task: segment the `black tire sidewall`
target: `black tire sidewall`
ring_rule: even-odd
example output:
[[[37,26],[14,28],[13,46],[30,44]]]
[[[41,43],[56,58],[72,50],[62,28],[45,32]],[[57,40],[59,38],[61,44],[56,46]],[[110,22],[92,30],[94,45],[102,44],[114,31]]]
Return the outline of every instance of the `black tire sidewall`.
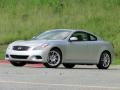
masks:
[[[76,64],[64,63],[63,62],[63,66],[66,68],[73,68],[75,65]]]
[[[111,57],[109,53],[107,52],[103,52],[100,57],[100,60],[98,64],[97,65],[98,68],[101,69],[108,69],[111,63]],[[110,59],[110,63],[109,64],[107,67],[104,67],[103,63],[104,65],[104,61],[102,60],[103,56],[105,53],[109,55]]]

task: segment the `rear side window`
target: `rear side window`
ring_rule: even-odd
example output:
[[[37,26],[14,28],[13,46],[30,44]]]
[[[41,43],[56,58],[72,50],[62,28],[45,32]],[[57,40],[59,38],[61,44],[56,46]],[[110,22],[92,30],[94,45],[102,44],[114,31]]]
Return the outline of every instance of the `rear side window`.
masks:
[[[89,41],[97,41],[97,37],[92,35],[89,35]]]
[[[76,32],[70,37],[77,37],[79,39],[76,41],[97,41],[97,37],[89,33],[85,32],[81,31],[83,32]]]

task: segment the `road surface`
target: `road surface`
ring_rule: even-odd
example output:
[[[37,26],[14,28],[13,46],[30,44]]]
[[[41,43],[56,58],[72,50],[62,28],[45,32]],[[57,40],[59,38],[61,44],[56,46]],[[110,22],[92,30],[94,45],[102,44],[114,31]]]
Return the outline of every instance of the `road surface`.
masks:
[[[0,65],[0,90],[120,90],[120,66],[111,66],[109,70],[100,70],[98,69],[94,66],[77,66],[73,69],[65,69],[62,65],[58,68],[54,69],[46,68],[41,65],[36,66],[28,65],[27,65],[23,67],[15,67],[9,64],[3,63],[1,64]]]

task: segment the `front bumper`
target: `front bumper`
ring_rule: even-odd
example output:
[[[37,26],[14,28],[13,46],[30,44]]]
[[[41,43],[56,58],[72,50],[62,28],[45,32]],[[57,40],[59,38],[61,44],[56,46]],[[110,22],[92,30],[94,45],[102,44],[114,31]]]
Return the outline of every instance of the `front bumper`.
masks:
[[[45,63],[46,62],[48,57],[48,53],[49,51],[45,49],[43,50],[34,50],[22,51],[8,50],[6,53],[5,60],[14,61],[21,61],[32,62],[36,62]]]

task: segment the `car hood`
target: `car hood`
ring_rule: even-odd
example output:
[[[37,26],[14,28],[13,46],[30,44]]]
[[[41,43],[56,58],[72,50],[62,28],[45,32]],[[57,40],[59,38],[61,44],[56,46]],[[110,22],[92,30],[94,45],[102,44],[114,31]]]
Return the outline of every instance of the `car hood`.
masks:
[[[20,41],[16,41],[11,44],[13,46],[18,46],[16,45],[21,46],[37,46],[42,44],[47,43],[47,40],[28,40],[30,41],[18,40]]]
[[[35,46],[39,46],[43,44],[63,44],[61,43],[65,41],[63,40],[28,40],[30,41],[18,40],[20,41],[16,41],[11,44],[13,46],[31,46],[29,47]]]

